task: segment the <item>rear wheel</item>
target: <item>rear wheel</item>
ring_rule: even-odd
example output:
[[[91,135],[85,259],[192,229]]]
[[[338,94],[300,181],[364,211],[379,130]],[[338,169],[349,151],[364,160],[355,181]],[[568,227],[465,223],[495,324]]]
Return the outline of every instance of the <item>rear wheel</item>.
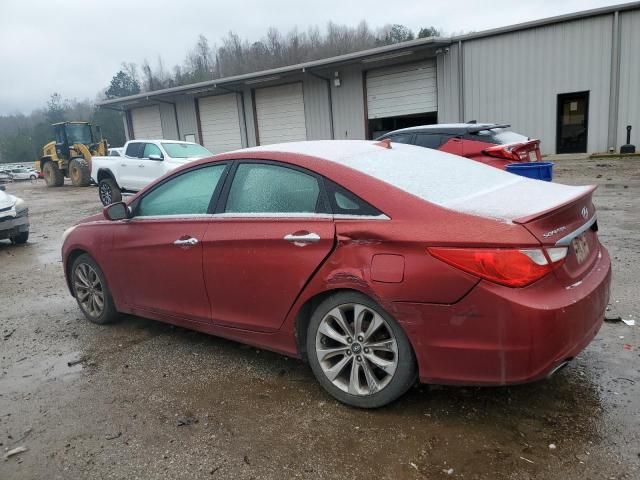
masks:
[[[115,181],[112,178],[108,177],[101,180],[98,185],[99,196],[102,203],[105,206],[118,202],[122,201],[122,194],[120,189]]]
[[[71,279],[74,295],[80,308],[87,319],[92,322],[98,324],[104,324],[111,323],[117,319],[119,315],[107,286],[105,277],[102,271],[96,262],[87,254],[81,254],[73,263],[71,270]]]
[[[46,184],[49,187],[58,187],[64,185],[64,177],[62,172],[56,163],[52,161],[46,161],[43,168],[43,173]]]
[[[84,158],[75,158],[69,162],[69,175],[71,182],[73,186],[84,187],[89,185],[91,181],[91,173],[90,169],[89,164]]]
[[[354,292],[343,292],[332,296],[321,303],[313,314],[307,331],[307,348],[309,363],[320,384],[336,399],[346,404],[363,408],[375,408],[383,406],[399,398],[415,383],[417,371],[414,353],[404,332],[397,322],[376,303],[364,295]]]

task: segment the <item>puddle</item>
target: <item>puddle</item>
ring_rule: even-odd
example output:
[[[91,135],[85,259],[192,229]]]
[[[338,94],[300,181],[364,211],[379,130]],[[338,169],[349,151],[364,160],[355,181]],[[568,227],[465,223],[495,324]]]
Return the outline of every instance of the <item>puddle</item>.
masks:
[[[77,378],[84,367],[83,362],[75,363],[82,359],[81,352],[71,352],[58,356],[46,356],[36,355],[32,357],[20,360],[3,368],[0,374],[0,390],[7,392],[24,391],[44,383],[56,381],[68,381]]]

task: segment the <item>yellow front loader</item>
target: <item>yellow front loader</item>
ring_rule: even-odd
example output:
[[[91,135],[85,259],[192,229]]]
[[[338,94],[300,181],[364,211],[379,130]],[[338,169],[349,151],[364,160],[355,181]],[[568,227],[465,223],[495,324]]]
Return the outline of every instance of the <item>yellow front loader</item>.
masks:
[[[65,176],[69,178],[74,186],[88,186],[91,182],[91,162],[93,156],[107,156],[107,140],[102,138],[99,127],[95,128],[100,139],[94,138],[93,130],[91,124],[86,122],[63,122],[53,124],[55,140],[46,144],[43,148],[43,155],[36,163],[36,168],[42,172],[48,187],[58,187],[63,185]]]

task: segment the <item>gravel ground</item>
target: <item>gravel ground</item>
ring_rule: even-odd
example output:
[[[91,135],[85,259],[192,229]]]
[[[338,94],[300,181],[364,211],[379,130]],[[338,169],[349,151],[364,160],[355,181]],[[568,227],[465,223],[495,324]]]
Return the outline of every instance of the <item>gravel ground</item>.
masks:
[[[259,479],[307,478],[330,479],[387,478],[391,479],[452,478],[483,479],[640,479],[640,326],[630,327],[621,322],[607,322],[593,342],[569,367],[550,380],[523,386],[504,388],[462,388],[418,385],[394,405],[374,411],[355,410],[337,403],[322,391],[305,363],[210,336],[131,316],[112,326],[102,327],[85,322],[64,283],[60,258],[60,234],[78,219],[100,210],[95,187],[48,189],[42,184],[9,184],[8,191],[24,198],[30,204],[32,236],[26,247],[0,243],[0,479],[216,478]],[[640,319],[640,164],[638,160],[561,160],[556,165],[556,180],[572,184],[600,184],[595,196],[602,242],[609,248],[614,264],[614,282],[609,316]],[[22,445],[28,450],[5,459],[4,453]]]

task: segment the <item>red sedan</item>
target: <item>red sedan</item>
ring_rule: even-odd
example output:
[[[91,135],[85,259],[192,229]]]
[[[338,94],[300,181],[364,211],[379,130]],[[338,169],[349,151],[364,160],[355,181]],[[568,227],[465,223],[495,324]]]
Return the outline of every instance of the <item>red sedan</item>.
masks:
[[[533,381],[549,376],[583,350],[599,330],[609,298],[610,259],[597,237],[596,213],[591,200],[594,187],[574,187],[521,178],[461,157],[408,145],[354,141],[322,141],[275,145],[238,151],[190,163],[156,181],[125,203],[113,204],[65,232],[62,255],[69,288],[88,320],[101,324],[113,321],[123,312],[179,325],[308,360],[320,384],[339,401],[361,407],[378,407],[395,400],[418,380],[429,383],[500,385]]]

